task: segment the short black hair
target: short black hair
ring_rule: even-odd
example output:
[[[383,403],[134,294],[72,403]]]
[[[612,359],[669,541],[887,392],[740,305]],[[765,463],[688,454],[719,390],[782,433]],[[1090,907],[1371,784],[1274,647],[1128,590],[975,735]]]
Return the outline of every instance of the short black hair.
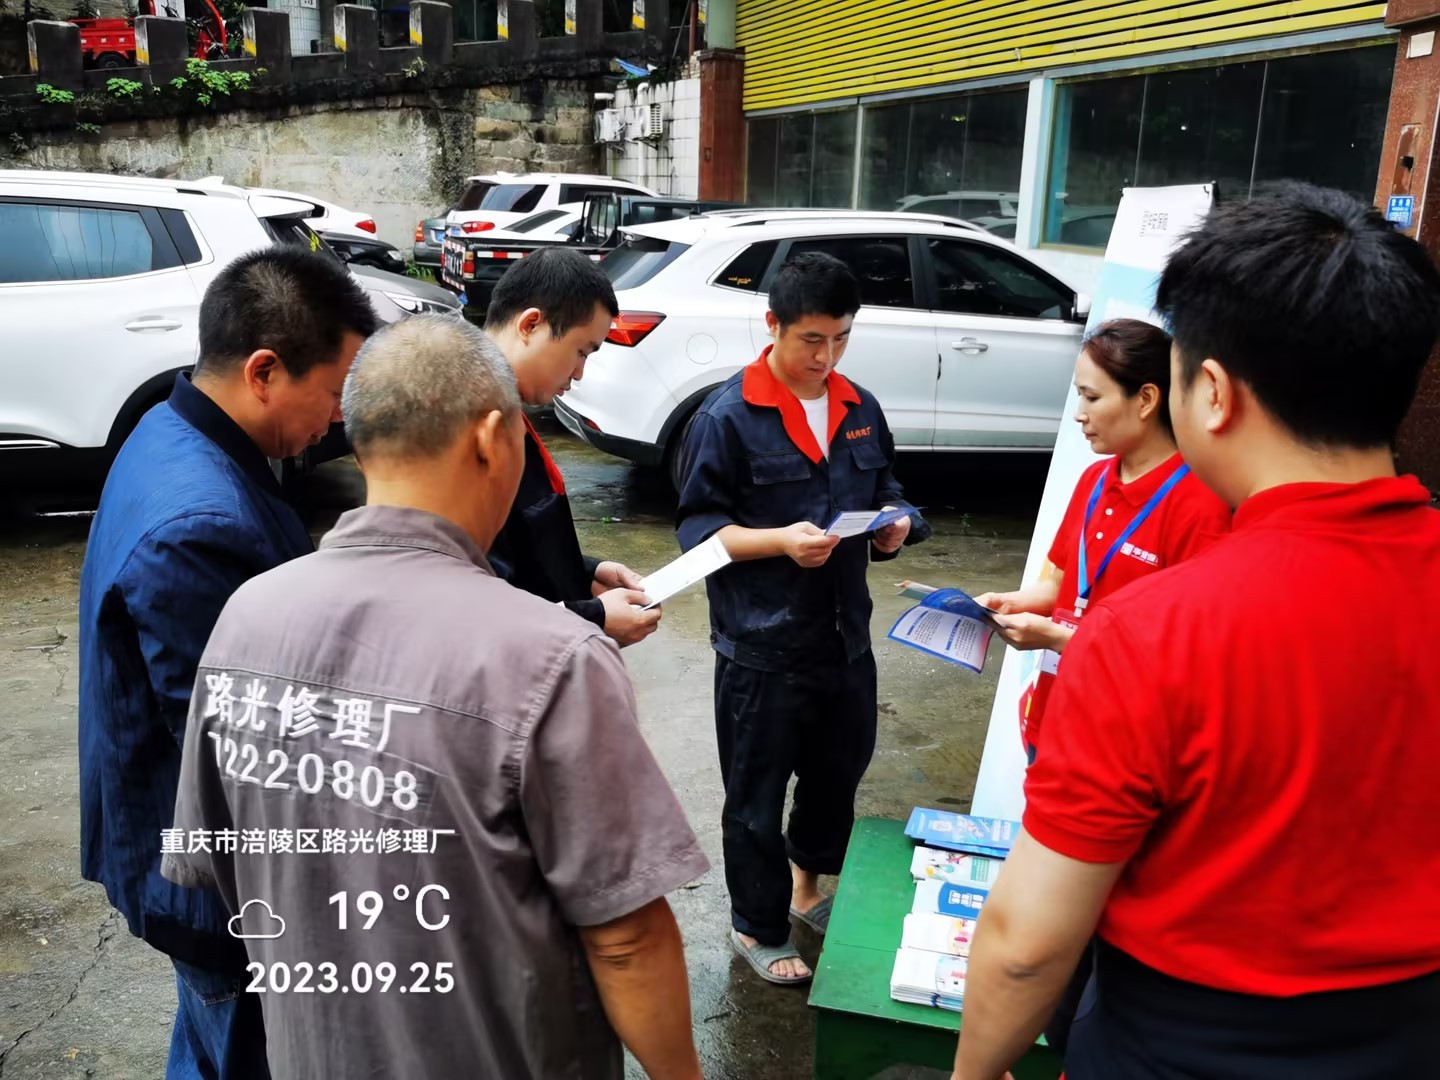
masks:
[[[788,259],[778,270],[770,288],[768,306],[784,329],[808,315],[822,315],[837,319],[856,314],[861,306],[859,286],[853,273],[846,264],[834,256],[819,252],[806,252]]]
[[[594,261],[580,252],[560,247],[541,248],[513,264],[495,284],[484,323],[488,331],[497,332],[529,308],[537,308],[555,336],[562,336],[575,326],[588,322],[594,315],[596,304],[603,305],[613,318],[619,314],[619,307],[611,281]]]
[[[1440,275],[1420,244],[1400,232],[1374,208],[1345,193],[1304,184],[1286,184],[1250,201],[1216,207],[1171,257],[1158,283],[1156,307],[1169,324],[1180,358],[1183,385],[1190,386],[1204,360],[1211,357],[1250,388],[1264,408],[1301,441],[1312,446],[1372,448],[1392,443],[1415,395],[1421,373],[1440,332]]]
[[[199,356],[195,373],[227,374],[237,369],[257,350],[268,349],[277,354],[290,376],[302,379],[315,364],[335,362],[345,331],[367,337],[374,332],[378,320],[366,293],[344,265],[327,254],[278,245],[240,256],[221,271],[206,290],[199,312]]]

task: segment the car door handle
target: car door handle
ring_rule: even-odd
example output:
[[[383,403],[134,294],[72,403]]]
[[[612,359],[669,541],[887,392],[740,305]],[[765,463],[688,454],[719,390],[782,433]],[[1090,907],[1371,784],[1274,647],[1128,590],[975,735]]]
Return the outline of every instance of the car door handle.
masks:
[[[978,340],[972,337],[966,337],[956,341],[952,341],[951,347],[958,351],[978,353],[988,351],[989,345]]]
[[[184,325],[181,321],[159,316],[138,318],[124,325],[125,329],[132,332],[155,331],[167,331],[179,329]]]

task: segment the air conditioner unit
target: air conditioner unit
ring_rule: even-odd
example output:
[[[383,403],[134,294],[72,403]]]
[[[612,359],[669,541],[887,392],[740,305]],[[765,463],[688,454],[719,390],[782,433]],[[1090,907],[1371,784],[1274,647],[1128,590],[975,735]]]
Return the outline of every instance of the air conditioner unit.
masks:
[[[614,144],[622,141],[622,127],[619,113],[613,109],[605,109],[597,112],[593,119],[593,133],[594,141],[601,144]]]
[[[648,110],[642,107],[629,109],[625,118],[625,140],[630,141],[641,141],[647,137],[649,126],[649,115]]]

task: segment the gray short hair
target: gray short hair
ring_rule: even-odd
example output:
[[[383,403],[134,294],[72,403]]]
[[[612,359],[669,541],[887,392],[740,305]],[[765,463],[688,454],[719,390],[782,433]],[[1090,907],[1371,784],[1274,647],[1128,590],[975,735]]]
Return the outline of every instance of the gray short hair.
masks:
[[[466,425],[497,409],[508,416],[521,407],[512,369],[496,344],[478,328],[453,316],[422,313],[381,329],[360,350],[343,386],[342,407],[346,432],[357,456],[373,451],[400,457],[430,457],[451,445]]]

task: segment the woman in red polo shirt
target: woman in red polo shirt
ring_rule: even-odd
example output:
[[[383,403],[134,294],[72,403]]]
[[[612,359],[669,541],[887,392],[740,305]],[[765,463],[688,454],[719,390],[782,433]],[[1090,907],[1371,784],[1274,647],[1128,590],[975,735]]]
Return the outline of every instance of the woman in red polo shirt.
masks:
[[[1062,654],[1087,606],[1138,579],[1197,554],[1229,531],[1231,510],[1189,473],[1177,450],[1169,417],[1170,338],[1163,330],[1140,320],[1118,319],[1101,324],[1086,340],[1076,365],[1074,382],[1081,398],[1075,415],[1094,451],[1107,456],[1085,470],[1072,496],[1038,581],[1015,592],[983,594],[976,600],[1003,615],[1001,635],[1016,649],[1046,651],[1021,702],[1022,737],[1032,764],[1037,750],[1045,704]]]

